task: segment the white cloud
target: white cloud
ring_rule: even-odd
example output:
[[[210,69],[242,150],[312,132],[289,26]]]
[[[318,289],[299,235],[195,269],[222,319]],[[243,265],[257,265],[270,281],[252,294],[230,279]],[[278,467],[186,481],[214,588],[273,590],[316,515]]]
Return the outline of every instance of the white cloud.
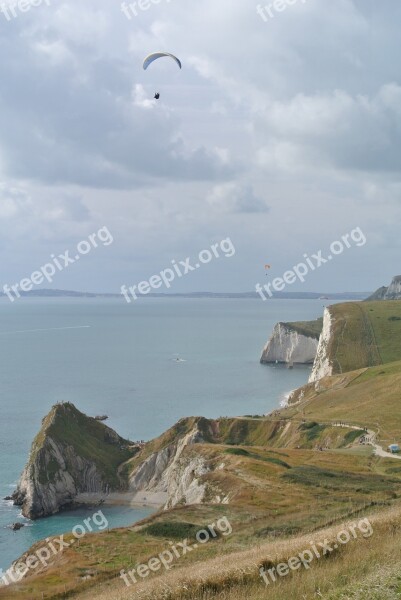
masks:
[[[118,288],[117,273],[141,264],[146,272],[158,272],[170,257],[191,253],[220,237],[234,236],[240,269],[228,280],[203,281],[204,288],[251,289],[262,255],[268,254],[276,265],[287,267],[288,258],[323,245],[351,227],[361,226],[372,241],[365,250],[373,260],[385,262],[391,275],[396,271],[394,249],[399,247],[401,87],[397,60],[401,47],[398,29],[401,7],[391,0],[371,4],[363,0],[340,0],[330,3],[314,0],[294,5],[265,24],[256,13],[255,3],[218,0],[161,2],[129,21],[115,4],[104,0],[59,0],[50,7],[21,15],[11,24],[2,21],[0,53],[8,58],[0,63],[0,175],[7,186],[0,191],[0,230],[2,234],[3,264],[26,264],[29,271],[37,253],[55,252],[54,246],[92,232],[95,225],[109,225],[115,238],[108,272],[78,272],[75,287]],[[373,268],[360,268],[361,253],[347,264],[320,276],[335,289],[336,276],[344,288],[356,286],[350,272],[359,271],[362,287],[374,287],[377,276]],[[143,72],[142,61],[148,51],[167,49],[183,58],[183,71],[162,67]],[[23,238],[25,244],[11,254],[13,240]],[[153,92],[160,91],[162,100],[153,103]]]

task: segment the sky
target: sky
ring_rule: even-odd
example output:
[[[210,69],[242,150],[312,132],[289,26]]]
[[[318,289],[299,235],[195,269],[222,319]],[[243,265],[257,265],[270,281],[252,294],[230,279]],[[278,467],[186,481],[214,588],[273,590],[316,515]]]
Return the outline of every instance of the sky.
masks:
[[[18,283],[67,250],[75,257],[77,244],[106,227],[113,243],[102,244],[56,272],[51,282],[34,286],[95,292],[119,292],[122,285],[133,286],[190,257],[194,265],[200,252],[229,238],[235,250],[234,256],[223,255],[173,281],[169,291],[249,292],[321,250],[326,257],[331,243],[356,230],[363,232],[365,244],[354,243],[284,291],[369,291],[388,283],[394,275],[401,274],[399,225],[401,214],[401,72],[399,67],[401,4],[393,0],[283,0],[255,2],[251,0],[143,0],[122,6],[119,0],[32,0],[24,0],[12,10],[4,0],[0,21],[0,230],[1,285]],[[182,70],[170,59],[162,58],[143,71],[144,56],[156,51],[172,52],[182,60]],[[157,90],[161,100],[152,100]]]

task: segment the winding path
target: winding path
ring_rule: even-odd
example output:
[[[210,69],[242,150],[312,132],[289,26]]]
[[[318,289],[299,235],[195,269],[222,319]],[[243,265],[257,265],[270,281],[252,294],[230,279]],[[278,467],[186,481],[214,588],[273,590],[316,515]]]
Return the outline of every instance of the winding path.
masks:
[[[367,444],[373,446],[375,455],[380,457],[396,459],[401,460],[401,455],[395,454],[388,452],[381,447],[376,441],[376,432],[371,430],[367,430],[366,435],[367,440]],[[334,426],[340,427],[344,427],[356,430],[364,429],[361,427],[355,426],[345,423],[341,423],[339,424],[334,424]]]

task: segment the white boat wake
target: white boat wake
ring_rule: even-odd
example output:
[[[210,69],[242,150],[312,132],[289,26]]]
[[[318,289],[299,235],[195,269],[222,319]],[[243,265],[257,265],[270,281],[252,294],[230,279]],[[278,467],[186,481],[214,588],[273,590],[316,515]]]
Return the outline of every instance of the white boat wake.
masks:
[[[0,335],[5,335],[21,333],[41,332],[56,331],[69,330],[80,329],[89,328],[92,326],[72,326],[68,327],[50,328],[41,329],[21,330],[5,332],[0,332]]]

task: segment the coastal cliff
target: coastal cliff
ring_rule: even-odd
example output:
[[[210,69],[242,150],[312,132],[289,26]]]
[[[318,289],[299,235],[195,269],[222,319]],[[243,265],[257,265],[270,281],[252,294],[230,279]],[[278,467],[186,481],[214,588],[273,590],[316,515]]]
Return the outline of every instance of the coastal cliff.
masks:
[[[311,383],[317,381],[322,378],[333,374],[333,365],[330,348],[333,341],[332,335],[333,331],[332,325],[333,319],[330,308],[326,308],[324,312],[323,321],[323,326],[317,349],[317,351],[309,381]]]
[[[401,276],[395,276],[391,283],[389,287],[383,286],[381,287],[365,301],[390,300],[401,300]]]
[[[333,305],[327,308],[324,313],[323,326],[316,357],[309,381],[314,382],[324,377],[341,374],[348,372],[401,360],[401,348],[399,341],[401,334],[401,301],[388,299],[385,303],[381,301],[363,302],[351,302]],[[392,293],[396,292],[397,282]]]
[[[204,458],[199,453],[191,452],[191,447],[211,440],[211,432],[204,431],[209,425],[207,419],[183,419],[176,428],[178,435],[173,437],[165,446],[152,453],[145,459],[141,458],[140,464],[133,469],[129,478],[129,489],[136,494],[144,491],[147,496],[156,495],[163,504],[165,509],[174,507],[178,504],[188,504],[201,503],[206,493],[207,487],[204,477],[211,469]],[[184,432],[178,433],[181,424]]]
[[[201,417],[183,419],[159,437],[143,445],[134,445],[100,422],[83,414],[72,403],[57,404],[43,420],[41,430],[34,440],[28,462],[23,472],[13,497],[14,504],[22,507],[23,516],[36,519],[54,514],[63,509],[97,501],[144,502],[167,509],[177,505],[202,503],[207,495],[209,503],[220,502],[218,485],[208,485],[205,476],[214,469],[213,464],[194,446],[216,441],[215,434],[219,428],[218,421],[210,421]]]
[[[104,493],[126,489],[128,483],[118,475],[118,466],[133,456],[138,450],[129,441],[122,438],[110,428],[78,411],[72,403],[57,404],[43,420],[41,430],[33,442],[29,459],[13,496],[14,504],[22,507],[22,514],[32,520],[54,514],[72,505],[77,495],[81,493]]]
[[[265,364],[274,363],[283,363],[312,364],[315,359],[318,347],[320,333],[322,328],[322,319],[310,322],[290,323],[278,323],[274,328],[272,335],[263,350],[260,362]]]

